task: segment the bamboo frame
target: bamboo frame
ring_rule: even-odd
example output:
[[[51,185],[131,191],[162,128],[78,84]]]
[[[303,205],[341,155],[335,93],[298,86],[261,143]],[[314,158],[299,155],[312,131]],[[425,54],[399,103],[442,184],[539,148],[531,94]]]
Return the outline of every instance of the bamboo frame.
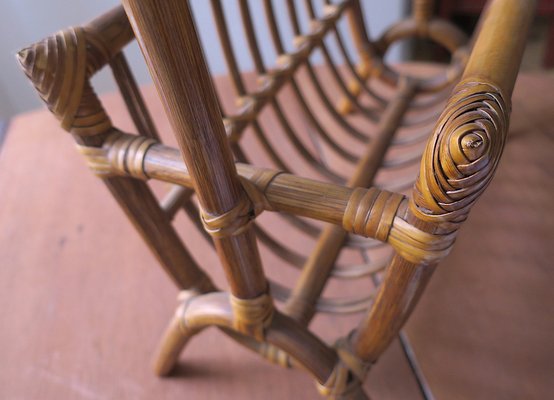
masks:
[[[161,375],[169,374],[189,338],[213,324],[241,344],[284,367],[301,366],[313,375],[321,393],[331,399],[367,398],[360,387],[371,365],[375,363],[410,315],[438,263],[448,253],[471,208],[490,182],[502,153],[509,120],[511,96],[533,10],[533,0],[492,0],[469,47],[456,27],[432,17],[432,1],[414,0],[412,17],[393,26],[375,41],[369,37],[358,0],[325,1],[322,12],[313,0],[304,0],[309,24],[301,20],[297,2],[285,2],[295,38],[292,50],[288,50],[271,0],[262,3],[277,59],[275,67],[268,67],[259,46],[255,25],[248,1],[238,0],[247,45],[259,84],[251,90],[240,69],[221,0],[211,0],[213,15],[239,109],[226,114],[205,62],[189,3],[181,1],[123,0],[123,5],[81,27],[69,28],[18,53],[19,62],[62,127],[71,133],[92,170],[102,179],[181,292],[179,307],[160,345],[154,369]],[[447,72],[426,80],[397,73],[381,60],[391,43],[409,36],[429,38],[443,44],[454,56]],[[121,50],[133,39],[134,30],[180,146],[179,150],[163,145]],[[171,223],[182,208],[216,249],[229,282],[230,293],[218,291],[187,250]],[[326,298],[321,295],[330,278],[351,279],[379,274],[385,265],[370,255],[367,265],[338,265],[337,259],[344,246],[359,250],[365,256],[387,244],[395,250],[376,289],[358,298]],[[88,81],[104,65],[110,65],[139,135],[125,134],[114,127]],[[435,110],[455,83],[424,150],[419,175],[409,197],[397,191],[408,182],[404,178],[381,187],[375,186],[378,171],[407,168],[419,160],[419,144],[427,135],[401,133],[420,124],[423,133],[435,119]],[[365,312],[359,326],[331,347],[306,328],[316,312],[346,313]],[[263,211],[277,213],[287,225],[318,241],[308,256],[290,248],[254,219]],[[263,271],[257,241],[302,272],[293,290],[271,281]],[[308,178],[271,144],[275,135],[264,126],[263,111],[271,110],[284,139],[317,178]],[[312,145],[294,123],[278,95],[289,86],[298,112],[313,129]],[[273,169],[253,166],[242,138],[246,129],[252,129]],[[159,203],[147,185],[149,178],[174,184],[165,199]],[[358,67],[345,45],[348,36],[336,26],[340,18],[347,18],[359,59]],[[351,177],[338,172],[325,160],[328,155],[356,165]],[[365,148],[362,154],[351,150],[336,134],[337,130]],[[334,37],[345,68],[341,70],[330,50],[327,37]],[[376,79],[395,89],[392,97],[369,85]],[[338,89],[335,100],[322,79],[324,69]],[[350,118],[353,113],[375,130],[369,135]],[[323,54],[324,66],[316,66],[311,58],[316,50]],[[401,146],[412,146],[416,149],[392,155]],[[337,128],[332,128],[322,122],[327,117]],[[272,297],[286,304],[277,309]],[[329,223],[324,228],[309,219]],[[310,83],[314,96],[308,96]]]

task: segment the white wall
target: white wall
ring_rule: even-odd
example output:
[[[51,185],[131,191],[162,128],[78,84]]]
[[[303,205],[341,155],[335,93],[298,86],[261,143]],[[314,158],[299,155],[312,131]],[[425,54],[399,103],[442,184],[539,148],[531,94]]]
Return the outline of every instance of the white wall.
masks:
[[[66,27],[83,23],[118,4],[118,0],[3,0],[0,10],[0,79],[0,118],[7,118],[21,112],[33,109],[41,106],[41,102],[17,64],[15,57],[17,51],[27,45]],[[392,0],[385,2],[373,0],[362,0],[371,35],[378,35],[391,23],[401,18],[405,11],[407,0]],[[208,0],[191,0],[200,33],[204,43],[217,43],[217,37],[214,29]],[[126,52],[138,82],[142,84],[151,82],[137,45],[133,43]],[[229,26],[233,40],[242,40],[242,45],[237,46],[237,57],[244,61],[240,67],[251,69],[247,47],[242,36],[241,24],[232,22]],[[209,46],[206,50],[206,57],[213,73],[226,73],[225,64],[218,46]],[[108,71],[102,71],[94,80],[95,87],[99,93],[116,89]],[[260,42],[267,63],[271,66],[274,56],[269,36],[264,29],[260,29],[261,35]],[[238,8],[235,0],[224,0],[225,11],[231,16],[230,21],[240,20]],[[250,0],[253,15],[260,16],[256,21],[263,28],[264,21],[261,0]],[[277,16],[284,24],[286,20],[285,7],[279,5]],[[394,48],[389,60],[400,60],[400,49]],[[283,40],[291,44],[292,34],[289,28]],[[278,5],[283,0],[274,0],[274,4]]]

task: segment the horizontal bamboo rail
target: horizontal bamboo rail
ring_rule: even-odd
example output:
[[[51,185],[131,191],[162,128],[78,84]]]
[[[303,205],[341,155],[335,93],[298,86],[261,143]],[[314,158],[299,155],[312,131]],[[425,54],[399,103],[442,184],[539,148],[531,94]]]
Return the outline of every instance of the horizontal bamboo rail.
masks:
[[[264,210],[287,213],[346,227],[347,231],[383,240],[383,237],[376,234],[368,235],[369,227],[354,225],[347,216],[357,214],[347,208],[355,206],[350,200],[360,198],[370,191],[376,196],[380,194],[390,197],[393,193],[375,188],[350,188],[336,184],[324,182],[240,163],[236,163],[236,168],[244,186],[246,181],[251,183],[245,187],[254,186],[263,198],[258,204]],[[82,151],[88,152],[89,167],[101,176],[130,176],[141,179],[150,178],[193,189],[192,180],[187,168],[177,149],[160,144],[153,143],[142,152],[129,151],[135,147],[131,144],[139,140],[137,136],[115,131],[102,148],[92,152],[88,149]],[[364,212],[371,213],[371,207]],[[362,220],[363,215],[356,217]]]

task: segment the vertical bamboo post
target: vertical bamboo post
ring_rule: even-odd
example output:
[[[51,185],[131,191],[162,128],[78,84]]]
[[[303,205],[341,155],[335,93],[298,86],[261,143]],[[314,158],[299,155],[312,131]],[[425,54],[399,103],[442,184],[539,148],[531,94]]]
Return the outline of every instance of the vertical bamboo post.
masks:
[[[206,221],[231,217],[244,218],[244,203],[249,203],[239,182],[225,132],[214,89],[195,27],[191,9],[187,1],[171,0],[160,2],[152,0],[124,0],[123,4],[148,65],[149,69],[177,138],[183,156],[191,175]],[[214,242],[229,281],[232,294],[239,298],[246,299],[258,297],[267,291],[268,285],[264,275],[254,235],[248,227],[220,235],[226,228],[214,229]]]
[[[530,23],[532,19],[534,0],[497,0],[490,3],[461,81],[454,90],[438,122],[423,154],[419,176],[413,190],[410,206],[404,219],[418,230],[435,235],[453,234],[465,220],[471,208],[491,180],[501,155],[507,132],[510,109],[510,99],[519,68]],[[352,346],[356,354],[366,362],[375,362],[397,334],[415,306],[439,260],[427,261],[422,258],[420,262],[409,261],[396,254],[387,268],[386,275],[372,308],[361,322],[352,338]],[[423,253],[433,248],[423,248]]]

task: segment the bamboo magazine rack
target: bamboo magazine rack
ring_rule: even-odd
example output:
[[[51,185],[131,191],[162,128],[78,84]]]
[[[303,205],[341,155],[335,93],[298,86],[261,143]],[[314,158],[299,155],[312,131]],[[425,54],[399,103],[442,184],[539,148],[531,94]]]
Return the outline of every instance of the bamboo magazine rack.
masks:
[[[162,376],[171,371],[188,339],[213,325],[240,344],[285,367],[301,367],[312,375],[322,396],[335,399],[366,398],[361,385],[370,368],[397,335],[413,309],[438,263],[448,254],[465,219],[493,177],[506,140],[511,98],[535,2],[522,0],[491,0],[471,40],[449,22],[433,18],[433,1],[413,0],[411,16],[387,29],[379,38],[370,37],[359,0],[305,0],[259,1],[261,23],[248,0],[232,0],[240,12],[242,41],[254,70],[245,72],[238,55],[223,0],[210,0],[213,26],[235,95],[231,105],[222,98],[207,65],[191,6],[186,0],[123,0],[123,4],[85,25],[66,29],[18,52],[19,63],[62,128],[71,133],[90,168],[105,184],[181,292],[177,311],[160,344],[154,368]],[[163,145],[121,50],[137,38],[180,148]],[[383,58],[392,44],[409,37],[433,40],[451,52],[451,64],[428,77],[388,65]],[[219,290],[176,233],[172,219],[183,209],[217,252],[228,283],[228,290]],[[115,128],[92,87],[89,79],[105,65],[110,67],[135,125],[135,135]],[[350,333],[329,344],[307,327],[317,313],[362,314]],[[261,260],[269,253],[297,269],[296,283],[290,288],[278,282],[279,273]],[[275,235],[261,213],[304,238],[306,245],[294,248]],[[330,281],[347,282],[366,279],[358,294],[344,289],[339,296],[323,295]],[[165,181],[174,186],[160,202],[154,195],[148,180]],[[345,262],[341,257],[347,250],[363,256],[362,262]],[[263,34],[273,48],[261,48]],[[250,141],[258,144],[256,152],[249,151]],[[286,40],[288,28],[294,40]]]

